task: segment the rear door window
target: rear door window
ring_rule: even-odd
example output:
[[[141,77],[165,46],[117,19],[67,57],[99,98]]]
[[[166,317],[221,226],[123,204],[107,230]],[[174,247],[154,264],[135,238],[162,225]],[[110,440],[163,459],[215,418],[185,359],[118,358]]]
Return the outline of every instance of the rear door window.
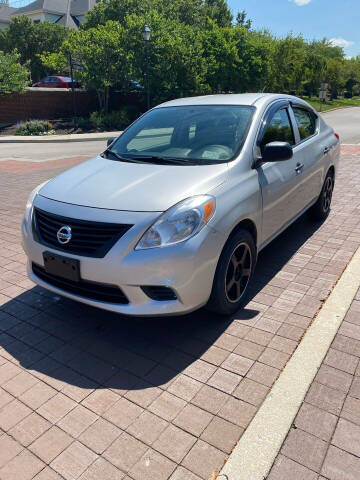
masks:
[[[316,132],[316,117],[314,113],[304,109],[297,107],[293,107],[293,110],[300,136],[300,139],[303,140],[315,134]]]

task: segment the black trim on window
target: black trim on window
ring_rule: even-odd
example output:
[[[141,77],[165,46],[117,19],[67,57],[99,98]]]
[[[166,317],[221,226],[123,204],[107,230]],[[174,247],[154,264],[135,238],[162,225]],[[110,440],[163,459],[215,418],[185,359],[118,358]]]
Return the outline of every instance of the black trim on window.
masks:
[[[288,108],[290,104],[288,100],[280,100],[270,105],[268,109],[265,113],[261,122],[260,130],[259,131],[257,136],[256,145],[260,147],[261,140],[263,137],[267,127],[268,127],[270,121],[275,113],[279,110],[283,108]],[[295,138],[292,123],[290,120],[294,138],[295,142]]]
[[[298,102],[290,102],[290,107],[295,120],[295,125],[298,131],[299,135],[300,141],[293,146],[295,147],[304,143],[313,138],[319,134],[319,116],[311,107]],[[303,139],[300,138],[300,134],[299,127],[297,124],[295,114],[293,108],[301,109],[314,115],[316,120],[316,126],[315,133]]]

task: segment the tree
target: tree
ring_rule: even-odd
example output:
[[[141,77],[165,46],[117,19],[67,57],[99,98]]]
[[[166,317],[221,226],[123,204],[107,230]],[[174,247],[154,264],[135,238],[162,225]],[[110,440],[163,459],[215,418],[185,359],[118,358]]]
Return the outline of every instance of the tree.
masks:
[[[67,36],[69,32],[69,28],[51,22],[35,23],[26,16],[20,16],[12,19],[8,27],[3,33],[3,37],[0,41],[0,45],[5,51],[10,52],[16,49],[20,55],[20,62],[23,64],[28,63],[32,76],[38,78],[49,73],[41,62],[40,55],[43,54],[56,52]]]
[[[28,75],[29,73],[27,69],[19,63],[20,58],[19,54],[15,52],[9,53],[5,53],[0,50],[0,95],[10,93],[19,92],[23,92],[28,83]]]
[[[108,111],[109,91],[111,87],[119,86],[132,78],[136,53],[134,49],[128,48],[129,44],[127,33],[122,25],[119,22],[109,21],[104,25],[100,25],[95,28],[91,28],[87,30],[83,29],[71,33],[68,39],[64,44],[58,60],[60,62],[68,58],[69,52],[81,60],[82,65],[84,69],[77,74],[80,81],[86,84],[88,89],[96,91],[98,95],[100,108],[102,110]]]
[[[215,22],[218,26],[223,27],[232,27],[233,16],[229,7],[226,0],[205,0],[204,5],[204,14]]]
[[[140,32],[147,23],[152,31],[150,46],[150,70],[151,96],[154,103],[176,97],[211,92],[243,92],[270,91],[312,96],[318,92],[321,83],[328,82],[334,96],[342,89],[359,91],[360,87],[359,60],[346,60],[343,49],[335,46],[328,40],[307,41],[300,35],[290,34],[283,38],[278,38],[266,30],[255,31],[244,10],[238,13],[235,22],[226,0],[138,0],[102,0],[89,12],[85,23],[61,43],[59,36],[41,46],[41,55],[35,54],[33,62],[40,62],[44,71],[68,71],[68,56],[70,52],[84,64],[84,71],[76,73],[84,85],[98,93],[101,108],[107,110],[109,94],[112,90],[126,91],[130,80],[137,80],[144,85],[145,57],[145,46]],[[38,28],[23,19],[21,53],[24,49],[23,59],[28,58],[33,49],[32,30]],[[0,34],[0,49],[2,42],[2,34]],[[34,44],[39,45],[38,38]]]
[[[326,71],[326,75],[325,79],[329,86],[331,94],[333,98],[337,98],[340,91],[344,86],[345,82],[344,71],[344,59],[334,58],[332,57],[327,59]]]
[[[352,97],[354,93],[354,87],[358,87],[360,84],[360,56],[355,58],[347,59],[344,62],[344,68],[345,84],[346,92],[347,96]]]
[[[82,27],[86,29],[95,27],[100,24],[105,24],[108,20],[118,21],[124,25],[125,18],[131,15],[136,15],[143,18],[145,23],[149,23],[150,13],[155,11],[163,17],[170,21],[177,21],[183,24],[201,27],[204,26],[208,17],[215,21],[219,26],[230,27],[232,24],[233,17],[226,0],[125,0],[103,0],[96,4],[94,8],[87,13],[87,20]]]
[[[72,32],[69,37],[64,43],[59,53],[42,56],[42,60],[49,69],[58,66],[65,66],[67,57],[70,52],[81,60],[84,70],[77,73],[77,78],[98,94],[100,108],[107,111],[110,90],[125,90],[130,80],[137,80],[144,84],[145,58],[145,46],[141,34],[141,30],[145,23],[145,18],[134,13],[123,18],[121,23],[111,20],[97,26]],[[164,17],[155,10],[148,12],[146,20],[151,27],[153,32],[150,47],[150,78],[153,103],[157,103],[176,96],[190,95],[209,90],[204,83],[206,68],[206,61],[203,54],[203,47],[199,28],[184,24]]]
[[[237,13],[236,20],[236,26],[243,27],[248,28],[246,29],[251,29],[252,23],[252,21],[251,20],[247,18],[247,14],[245,10],[242,11]]]
[[[291,34],[282,39],[277,39],[274,44],[271,75],[269,80],[273,90],[277,92],[283,92],[301,95],[303,92],[304,67],[306,60],[306,43],[302,37],[303,36],[294,36]]]

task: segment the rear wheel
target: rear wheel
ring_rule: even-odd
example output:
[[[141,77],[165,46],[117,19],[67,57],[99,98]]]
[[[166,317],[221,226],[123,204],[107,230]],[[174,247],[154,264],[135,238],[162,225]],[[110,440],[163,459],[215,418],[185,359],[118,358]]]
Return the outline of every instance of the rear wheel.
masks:
[[[319,197],[317,201],[308,211],[310,217],[315,220],[322,220],[326,219],[330,211],[333,192],[334,184],[334,176],[332,172],[328,172],[323,185],[322,190]]]
[[[255,267],[256,259],[256,251],[254,239],[248,231],[241,229],[231,236],[224,248],[221,254],[217,267],[214,279],[212,291],[207,307],[210,310],[221,315],[229,315],[234,313],[245,303],[249,284]]]

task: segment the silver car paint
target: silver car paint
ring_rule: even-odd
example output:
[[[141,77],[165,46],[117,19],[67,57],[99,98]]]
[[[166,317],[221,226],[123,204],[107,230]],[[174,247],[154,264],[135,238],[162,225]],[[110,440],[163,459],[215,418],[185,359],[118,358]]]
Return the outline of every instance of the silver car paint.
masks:
[[[174,100],[155,108],[178,105],[221,104],[255,105],[256,109],[252,123],[241,152],[235,160],[229,163],[194,167],[129,164],[107,160],[97,157],[67,171],[47,183],[36,197],[35,205],[47,211],[69,217],[106,222],[135,224],[114,246],[103,259],[66,255],[80,260],[82,278],[120,286],[130,300],[129,305],[118,305],[84,299],[61,291],[43,282],[31,272],[30,261],[43,265],[42,252],[50,249],[34,241],[30,226],[25,221],[22,228],[24,249],[29,258],[28,267],[29,276],[35,282],[55,292],[101,308],[131,315],[169,315],[189,312],[206,304],[210,295],[215,271],[221,251],[233,229],[243,220],[251,221],[256,229],[258,251],[262,248],[314,203],[319,195],[326,173],[332,164],[336,169],[339,156],[339,144],[330,128],[320,117],[318,132],[312,137],[294,147],[294,156],[290,161],[264,164],[256,169],[252,168],[256,154],[256,139],[268,108],[283,99],[308,105],[292,96],[265,94],[246,94],[242,95],[221,95]],[[216,197],[216,212],[210,222],[198,235],[181,244],[147,250],[133,250],[136,244],[146,230],[161,213],[182,199],[207,192]],[[139,287],[141,285],[170,285],[177,293],[179,301],[151,301]],[[298,162],[304,164],[303,172],[299,175],[294,171]],[[330,147],[329,153],[324,154],[324,147]]]
[[[201,166],[179,166],[147,164],[134,164],[105,159],[98,156],[66,171],[44,186],[39,193],[44,197],[62,202],[96,208],[130,211],[151,211],[162,212],[185,198],[201,193],[206,193],[223,182],[227,175],[227,164],[221,164]]]

